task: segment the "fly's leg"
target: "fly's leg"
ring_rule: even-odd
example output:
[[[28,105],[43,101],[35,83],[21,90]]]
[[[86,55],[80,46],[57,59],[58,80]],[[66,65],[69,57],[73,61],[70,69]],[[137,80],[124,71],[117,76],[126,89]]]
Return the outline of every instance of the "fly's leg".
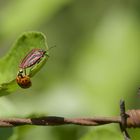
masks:
[[[26,76],[26,69],[24,69],[24,73]]]

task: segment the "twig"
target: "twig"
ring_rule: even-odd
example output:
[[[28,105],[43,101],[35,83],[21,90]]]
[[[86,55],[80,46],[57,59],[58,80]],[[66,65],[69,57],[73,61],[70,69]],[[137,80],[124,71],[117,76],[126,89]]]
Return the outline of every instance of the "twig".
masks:
[[[33,118],[29,119],[31,118],[18,118],[4,119],[0,119],[0,127],[12,127],[24,125],[35,125],[50,126],[63,125],[70,124],[86,126],[96,126],[105,124],[114,123],[121,123],[120,117],[102,117],[86,118],[66,118],[54,116],[46,116],[48,117]]]
[[[126,130],[126,128],[139,128],[140,126],[140,110],[129,110],[125,112],[125,105],[124,101],[121,100],[120,103],[120,116],[114,117],[102,117],[84,118],[67,118],[54,116],[50,116],[35,118],[14,118],[0,119],[0,127],[14,127],[24,125],[33,125],[50,126],[67,125],[69,124],[85,126],[96,126],[108,124],[112,123],[116,123],[120,125],[121,131],[123,134],[125,140],[130,140],[130,137]]]

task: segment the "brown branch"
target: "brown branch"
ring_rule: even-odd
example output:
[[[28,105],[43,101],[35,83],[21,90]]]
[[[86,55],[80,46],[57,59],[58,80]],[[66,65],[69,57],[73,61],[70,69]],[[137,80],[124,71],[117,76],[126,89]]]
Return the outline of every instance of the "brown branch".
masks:
[[[39,125],[46,126],[63,125],[70,124],[86,126],[96,126],[105,124],[114,123],[119,123],[121,122],[120,117],[107,117],[109,118],[103,117],[86,118],[67,118],[52,116],[46,116],[48,117],[33,118],[29,119],[31,118],[18,118],[4,119],[0,119],[0,127],[13,127],[23,125]]]
[[[139,128],[140,126],[140,110],[127,110],[129,111],[125,112],[125,106],[124,101],[121,101],[120,104],[120,116],[114,117],[102,117],[84,118],[67,118],[54,116],[50,116],[35,118],[14,118],[0,119],[0,127],[14,127],[24,125],[33,125],[50,126],[67,125],[69,124],[85,126],[96,126],[108,124],[113,123],[117,123],[120,125],[121,131],[124,136],[124,139],[126,140],[130,140],[130,137],[127,132],[126,128]]]
[[[113,123],[117,123],[122,124],[121,118],[120,116],[114,117],[102,117],[84,118],[68,118],[53,116],[45,116],[47,117],[31,118],[16,118],[0,119],[0,127],[13,127],[23,125],[39,125],[46,126],[63,125],[70,124],[86,126],[97,126],[107,124]],[[126,124],[126,128],[129,128],[134,127],[132,128],[140,127],[140,110],[128,110],[126,113],[128,117],[127,118]]]

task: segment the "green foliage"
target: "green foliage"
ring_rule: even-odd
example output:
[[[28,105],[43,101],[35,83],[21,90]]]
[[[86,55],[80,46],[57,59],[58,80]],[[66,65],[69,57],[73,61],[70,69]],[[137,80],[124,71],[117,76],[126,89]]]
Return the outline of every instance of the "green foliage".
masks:
[[[8,94],[16,90],[19,86],[17,86],[15,79],[18,71],[19,69],[18,67],[21,61],[25,56],[28,52],[34,48],[38,48],[46,50],[48,50],[48,47],[47,47],[45,35],[41,34],[43,33],[35,32],[29,32],[22,34],[17,40],[16,42],[11,49],[7,55],[2,58],[1,57],[0,64],[1,67],[0,72],[0,78],[1,76],[0,83],[0,96],[2,96],[6,94]],[[30,75],[34,75],[44,64],[44,63],[46,60],[40,65],[36,66],[37,67],[33,69]]]
[[[82,138],[78,140],[92,140],[93,139],[98,140],[102,140],[106,139],[107,140],[109,136],[110,139],[112,139],[116,140],[123,139],[123,136],[121,136],[117,133],[115,132],[118,130],[112,130],[106,127],[107,128],[101,127],[93,129],[92,129],[82,137],[80,137]]]
[[[53,1],[47,0],[35,0],[37,1],[31,0],[23,0],[21,1],[15,0],[7,3],[6,7],[2,7],[2,9],[0,13],[0,17],[1,21],[0,24],[1,28],[0,30],[2,38],[11,36],[14,34],[21,33],[19,32],[24,31],[27,29],[31,29],[31,30],[38,26],[38,24],[40,24],[45,20],[43,19],[49,20],[57,10],[61,8],[64,4],[66,4],[70,2],[69,0],[58,0],[60,1],[52,0]],[[16,28],[16,33],[15,31]]]
[[[0,84],[7,83],[3,85],[3,93],[1,88],[0,96],[12,92],[18,88],[18,91],[13,94],[0,98],[0,117],[29,117],[31,114],[36,115],[46,114],[44,115],[54,115],[68,117],[77,117],[108,116],[115,116],[119,114],[119,101],[122,97],[126,102],[126,108],[140,108],[140,104],[137,92],[138,88],[140,85],[140,42],[139,38],[140,34],[140,22],[139,15],[140,11],[138,7],[140,1],[136,0],[127,2],[123,1],[106,1],[102,0],[98,1],[86,0],[39,0],[35,1],[31,0],[18,0],[8,1],[2,0],[0,16],[0,37],[1,45],[0,56],[9,49],[6,47],[22,32],[30,30],[37,30],[47,34],[47,43],[51,46],[56,45],[56,48],[52,49],[49,54],[50,58],[46,66],[41,69],[45,62],[40,65],[36,65],[37,69],[35,68],[32,72],[32,87],[26,90],[20,89],[14,81],[10,83],[9,82],[15,79],[20,59],[29,51],[24,48],[15,51],[10,55],[14,56],[17,55],[17,59],[12,64],[12,59],[6,59],[13,48],[10,51],[0,62]],[[99,139],[109,140],[111,139],[124,140],[117,125],[110,125],[112,124],[99,127],[80,127],[74,126],[46,127],[24,126],[15,128],[14,131],[9,133],[9,129],[5,129],[5,133],[0,131],[0,138],[4,140],[11,134],[10,140],[27,140],[31,138],[44,140],[60,140],[69,138],[73,140],[88,140]],[[130,133],[135,140],[139,140],[140,135],[139,131],[129,129]],[[38,43],[34,40],[30,41],[35,44]],[[38,74],[34,75],[39,70]],[[6,63],[2,60],[5,59]]]

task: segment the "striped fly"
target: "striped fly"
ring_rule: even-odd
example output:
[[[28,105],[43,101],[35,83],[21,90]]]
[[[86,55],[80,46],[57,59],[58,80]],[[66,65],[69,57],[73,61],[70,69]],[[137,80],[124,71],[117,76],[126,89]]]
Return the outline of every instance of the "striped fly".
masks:
[[[34,65],[37,63],[39,63],[42,57],[44,57],[46,55],[46,51],[41,49],[35,48],[37,49],[33,49],[24,57],[19,66],[20,68],[25,69]]]

